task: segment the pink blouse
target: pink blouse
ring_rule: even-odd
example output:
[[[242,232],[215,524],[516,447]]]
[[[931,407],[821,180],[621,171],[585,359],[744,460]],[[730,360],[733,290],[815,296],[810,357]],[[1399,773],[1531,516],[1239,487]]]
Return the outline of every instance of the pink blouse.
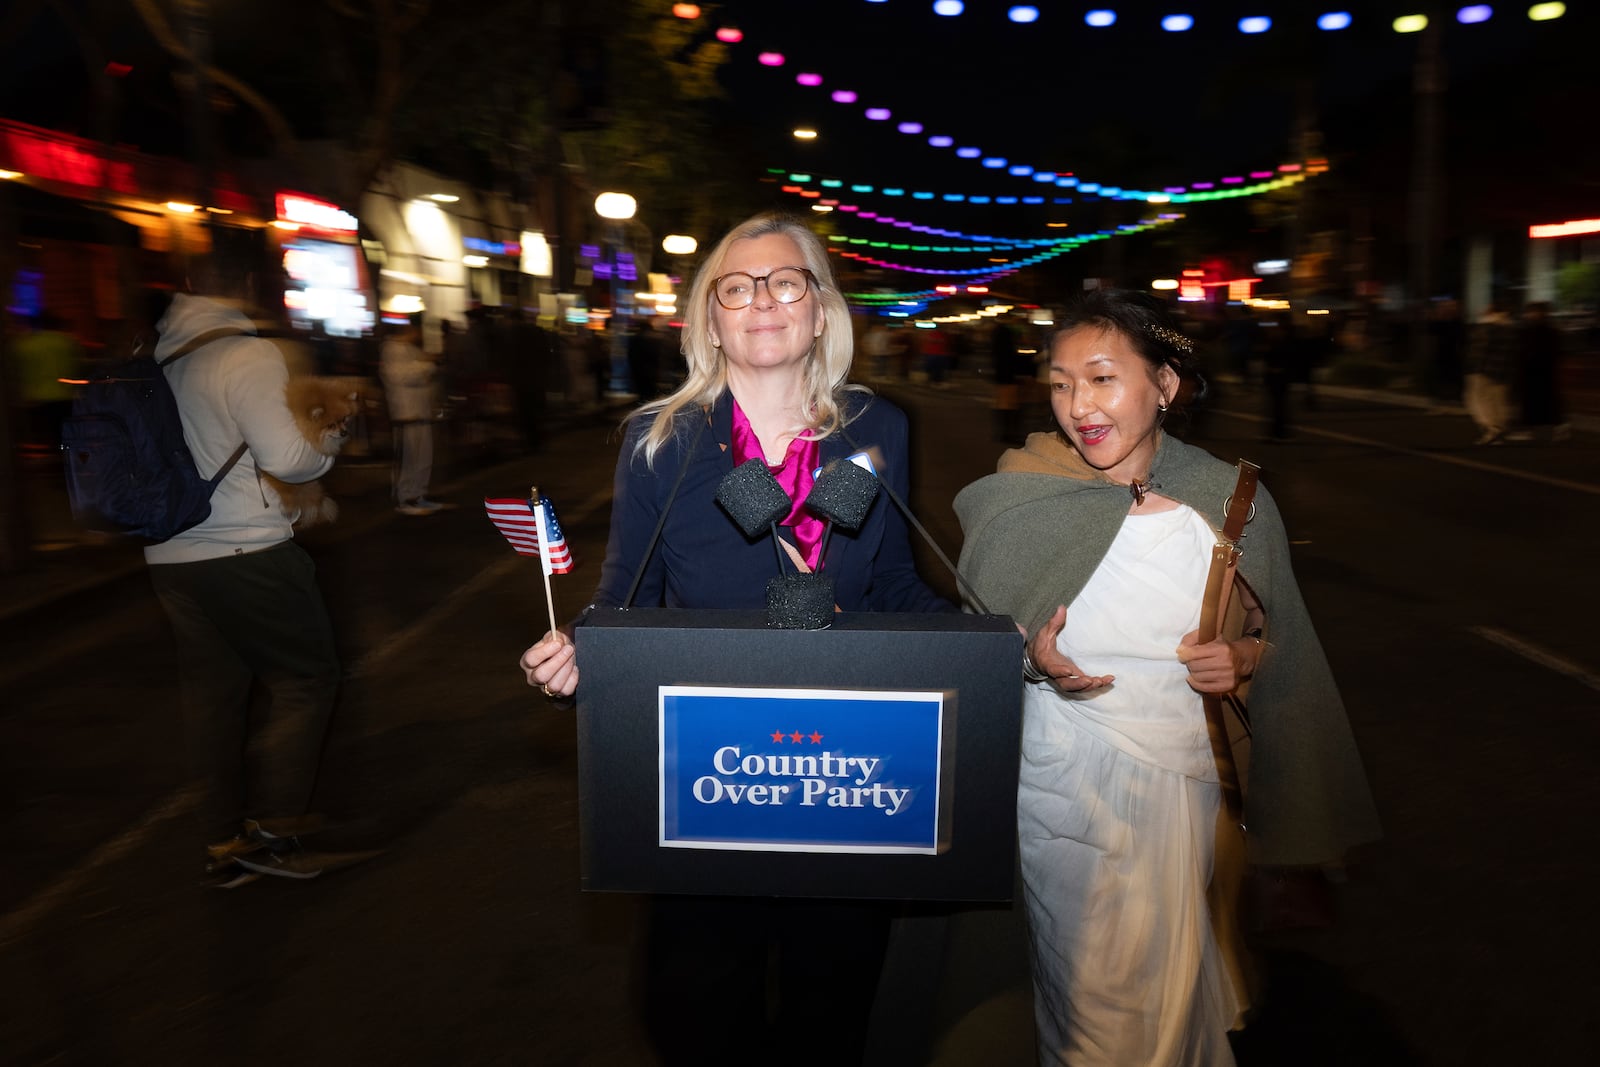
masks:
[[[818,568],[824,522],[803,509],[802,505],[812,487],[820,452],[819,443],[802,435],[791,440],[781,465],[767,465],[792,502],[791,512],[779,523],[792,529],[802,556],[813,571]],[[757,457],[764,458],[764,450],[738,402],[734,399],[732,410],[732,457],[735,466]]]

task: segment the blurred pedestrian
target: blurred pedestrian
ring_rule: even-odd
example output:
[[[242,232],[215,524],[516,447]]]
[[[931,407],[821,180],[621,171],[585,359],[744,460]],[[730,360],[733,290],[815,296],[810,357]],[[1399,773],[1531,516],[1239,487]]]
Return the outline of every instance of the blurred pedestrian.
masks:
[[[1437,403],[1449,403],[1461,396],[1464,384],[1464,367],[1466,330],[1458,300],[1446,298],[1432,306],[1428,327],[1430,350],[1428,394]]]
[[[1498,302],[1491,302],[1474,326],[1468,340],[1464,402],[1468,412],[1480,432],[1475,444],[1496,445],[1503,443],[1512,417],[1509,391],[1516,358],[1516,331],[1512,319]]]
[[[60,448],[62,422],[70,411],[75,388],[72,382],[83,374],[83,351],[75,337],[62,329],[62,320],[45,310],[26,322],[26,330],[12,340],[11,347],[16,369],[17,396],[22,409],[27,443],[40,450],[53,453]]]
[[[234,331],[173,361],[165,370],[182,416],[186,441],[202,474],[220,470],[243,441],[247,447],[214,490],[207,520],[144,551],[153,584],[176,637],[180,708],[192,771],[205,783],[200,812],[207,843],[207,874],[217,886],[230,887],[261,873],[307,879],[321,872],[319,860],[302,850],[297,836],[309,827],[308,813],[340,674],[331,628],[310,557],[293,542],[291,520],[275,500],[264,501],[263,473],[293,484],[321,477],[334,463],[302,436],[284,397],[289,371],[278,346],[254,336],[255,327],[237,305],[250,288],[246,268],[220,257],[198,266],[189,277],[194,292],[177,294],[159,325],[158,361],[213,330]],[[265,709],[252,709],[252,689],[258,684],[268,695]]]
[[[1304,355],[1292,313],[1281,310],[1263,330],[1262,345],[1262,373],[1268,404],[1268,440],[1279,442],[1289,440],[1291,433],[1291,412],[1290,395],[1293,382],[1299,377]]]
[[[797,571],[814,572],[823,566],[823,524],[801,508],[818,468],[863,449],[874,455],[880,476],[903,497],[909,486],[906,418],[898,408],[847,382],[854,344],[849,310],[822,241],[797,218],[762,214],[734,228],[706,257],[686,300],[683,348],[691,365],[687,382],[671,395],[643,406],[630,418],[618,462],[610,541],[593,604],[620,607],[636,580],[639,605],[691,609],[761,609],[773,564],[773,543],[748,540],[715,501],[723,477],[748,460],[764,460],[795,506],[774,533]],[[871,902],[660,895],[652,899],[644,997],[659,1060],[668,1065],[860,1064],[889,934],[890,906]],[[827,553],[837,604],[845,611],[955,611],[916,574],[905,520],[882,496],[868,512],[848,551]],[[581,685],[570,632],[550,632],[521,656],[527,681],[551,696],[571,696]],[[662,539],[653,554],[645,549],[655,531]]]
[[[1553,441],[1563,440],[1571,434],[1564,417],[1559,377],[1562,337],[1550,318],[1550,303],[1534,302],[1527,305],[1517,336],[1517,378],[1521,409],[1521,433],[1531,439],[1536,435],[1546,436]]]
[[[436,365],[418,345],[418,330],[414,324],[390,327],[380,351],[380,373],[393,430],[395,461],[393,492],[397,513],[408,516],[426,516],[440,510],[443,505],[427,497],[433,466],[433,424]]]
[[[1148,294],[1094,289],[1064,315],[1048,350],[1054,433],[1037,433],[1001,458],[998,471],[961,491],[954,503],[966,537],[960,566],[988,606],[1026,624],[1024,718],[1018,802],[1020,862],[1032,947],[1039,1063],[1104,1067],[1214,1067],[1234,1064],[1227,1033],[1239,1023],[1247,992],[1231,977],[1208,902],[1223,794],[1202,695],[1227,695],[1249,677],[1253,724],[1249,834],[1258,863],[1300,866],[1342,861],[1346,849],[1379,836],[1377,816],[1339,694],[1295,582],[1284,527],[1270,495],[1259,491],[1233,597],[1242,609],[1239,636],[1198,643],[1198,624],[1224,502],[1235,490],[1235,468],[1162,432],[1166,413],[1204,395],[1191,341]]]
[[[996,440],[1013,445],[1019,445],[1023,442],[1022,415],[1025,390],[1033,379],[1035,371],[1032,360],[1020,352],[1016,330],[1002,319],[997,318],[990,332],[990,357],[994,383],[993,390],[994,432]]]
[[[633,390],[640,402],[650,402],[660,395],[659,386],[661,359],[659,336],[648,318],[641,318],[636,323],[634,331],[627,344],[627,357]]]

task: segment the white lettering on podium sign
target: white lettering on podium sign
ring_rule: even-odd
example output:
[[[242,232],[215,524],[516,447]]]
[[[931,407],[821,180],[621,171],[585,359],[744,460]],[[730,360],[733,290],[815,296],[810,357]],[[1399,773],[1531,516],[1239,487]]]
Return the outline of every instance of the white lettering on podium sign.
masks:
[[[945,706],[943,691],[876,691],[689,686],[664,686],[659,688],[659,844],[663,847],[764,851],[935,854],[939,849],[939,798]]]

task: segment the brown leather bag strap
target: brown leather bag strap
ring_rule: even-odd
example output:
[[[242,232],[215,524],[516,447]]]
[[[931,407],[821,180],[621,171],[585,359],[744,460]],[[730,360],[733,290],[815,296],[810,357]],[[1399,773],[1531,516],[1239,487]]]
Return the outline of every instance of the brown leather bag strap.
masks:
[[[1225,503],[1223,529],[1212,551],[1197,636],[1201,645],[1214,640],[1224,617],[1241,552],[1239,544],[1245,526],[1253,515],[1254,497],[1259,479],[1260,466],[1241,459],[1238,464],[1239,474],[1233,493]],[[1231,741],[1220,696],[1204,695],[1203,703],[1220,769],[1226,764],[1227,771],[1220,775],[1224,804],[1232,819],[1243,826],[1243,800],[1234,766]]]

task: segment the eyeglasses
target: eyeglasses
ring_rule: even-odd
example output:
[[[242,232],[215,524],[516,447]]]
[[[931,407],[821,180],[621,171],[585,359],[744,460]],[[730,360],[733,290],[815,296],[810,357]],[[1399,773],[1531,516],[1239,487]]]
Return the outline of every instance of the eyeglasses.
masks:
[[[815,277],[809,269],[802,267],[782,267],[758,278],[746,272],[732,272],[714,279],[712,284],[717,301],[727,310],[739,310],[750,306],[755,297],[757,283],[765,282],[771,298],[781,304],[791,304],[805,298]]]

